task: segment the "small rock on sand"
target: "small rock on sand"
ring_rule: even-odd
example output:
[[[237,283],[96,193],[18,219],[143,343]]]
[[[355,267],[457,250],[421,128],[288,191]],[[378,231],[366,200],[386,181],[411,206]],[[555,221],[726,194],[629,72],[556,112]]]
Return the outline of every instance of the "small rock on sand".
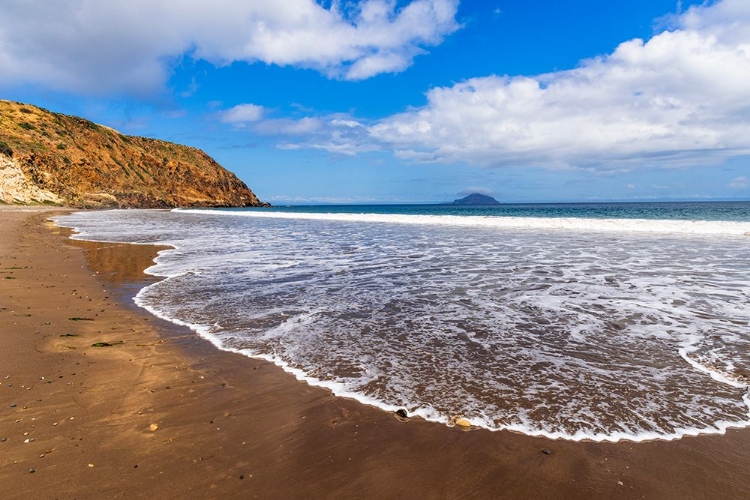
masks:
[[[463,427],[464,428],[468,428],[472,426],[471,422],[467,419],[463,417],[462,417],[455,416],[451,418],[450,423],[455,426]]]
[[[153,423],[149,426],[149,430],[152,432],[154,432],[159,429],[159,426],[157,424]]]

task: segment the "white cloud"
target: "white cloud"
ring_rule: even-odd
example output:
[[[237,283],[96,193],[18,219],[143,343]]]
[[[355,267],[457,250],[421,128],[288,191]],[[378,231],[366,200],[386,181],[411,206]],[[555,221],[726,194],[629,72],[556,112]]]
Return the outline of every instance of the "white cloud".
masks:
[[[334,126],[342,126],[351,128],[362,127],[365,125],[355,120],[343,119],[332,119],[330,123]]]
[[[325,127],[325,123],[323,119],[315,117],[306,117],[298,120],[290,119],[268,119],[261,122],[253,127],[253,131],[266,135],[291,135],[291,136],[315,134]]]
[[[221,121],[241,126],[249,122],[255,122],[261,120],[263,117],[265,112],[264,107],[250,103],[237,105],[230,109],[224,111],[220,113]]]
[[[393,147],[397,157],[413,161],[438,162],[464,162],[488,166],[535,165],[553,168],[631,169],[646,165],[678,166],[720,163],[727,158],[750,153],[750,4],[747,0],[726,0],[709,6],[694,7],[674,19],[673,29],[656,35],[646,42],[636,39],[622,43],[612,54],[582,62],[578,68],[530,77],[492,76],[472,79],[447,87],[435,88],[427,92],[428,104],[381,120],[370,127],[370,139]]]
[[[745,176],[741,176],[733,178],[729,183],[727,187],[734,189],[740,189],[744,190],[746,189],[750,189],[750,180]]]
[[[286,0],[282,2],[218,0],[207,2],[203,0],[130,0],[126,2],[87,0],[2,0],[0,22],[0,86],[34,84],[58,90],[106,93],[111,92],[150,93],[162,88],[175,62],[186,55],[218,65],[239,61],[296,66],[315,69],[333,78],[360,80],[380,73],[403,71],[426,46],[434,46],[459,27],[455,20],[458,0],[414,0],[400,8],[395,0],[363,0],[342,5],[336,0],[328,10],[313,0]]]
[[[675,167],[718,164],[731,157],[750,155],[750,1],[728,0],[718,3],[696,7],[670,18],[671,28],[645,41],[636,38],[620,44],[612,54],[583,61],[577,68],[534,76],[493,76],[474,78],[446,87],[434,88],[427,92],[427,105],[375,121],[360,120],[350,115],[309,117],[301,120],[264,120],[253,126],[256,132],[289,136],[280,147],[320,149],[346,155],[367,151],[392,149],[397,158],[412,162],[459,162],[487,166],[537,166],[555,169],[583,168],[593,171],[627,171],[645,167]]]
[[[382,147],[371,140],[368,129],[365,125],[353,119],[348,114],[333,114],[319,117],[306,117],[299,119],[265,119],[252,125],[251,130],[256,133],[264,135],[289,137],[295,140],[277,144],[276,148],[285,150],[312,149],[326,151],[333,154],[351,156],[361,153],[378,150]]]

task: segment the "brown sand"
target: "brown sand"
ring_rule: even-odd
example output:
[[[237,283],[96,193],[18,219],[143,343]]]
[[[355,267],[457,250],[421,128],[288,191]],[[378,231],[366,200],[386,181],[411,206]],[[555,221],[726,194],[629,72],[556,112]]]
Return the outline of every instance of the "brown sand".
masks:
[[[164,322],[131,305],[128,295],[149,279],[141,273],[155,255],[155,247],[67,242],[62,231],[43,221],[54,212],[0,208],[0,439],[0,499],[106,498],[468,498],[750,498],[750,430],[731,430],[724,436],[708,436],[665,442],[604,444],[545,440],[507,432],[466,431],[414,419],[402,422],[394,416],[303,384],[269,363],[219,351],[189,331]],[[111,342],[111,347],[91,347],[94,342]]]

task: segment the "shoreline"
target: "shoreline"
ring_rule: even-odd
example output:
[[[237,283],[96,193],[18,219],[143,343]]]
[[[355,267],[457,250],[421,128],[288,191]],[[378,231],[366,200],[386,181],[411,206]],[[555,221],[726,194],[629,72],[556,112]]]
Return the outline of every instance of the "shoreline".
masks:
[[[390,415],[398,411],[406,411],[402,407],[391,405],[369,398],[358,393],[340,389],[339,385],[312,377],[300,369],[293,368],[283,361],[269,356],[257,356],[235,349],[223,346],[219,340],[202,331],[200,327],[169,318],[164,314],[147,305],[139,305],[135,297],[144,287],[167,278],[145,273],[145,269],[153,263],[153,259],[146,259],[142,264],[130,269],[126,280],[118,280],[122,289],[127,284],[127,292],[123,294],[123,301],[142,314],[144,310],[152,316],[166,323],[165,331],[171,328],[185,329],[200,343],[208,343],[213,348],[226,353],[236,354],[253,360],[271,363],[300,382],[323,390],[330,393],[335,397],[353,401],[376,409]],[[432,418],[413,411],[408,418],[423,420],[434,424],[453,427],[452,421],[461,419],[471,423],[472,430],[480,430],[494,432],[509,432],[535,438],[541,438],[553,441],[559,440],[577,442],[618,443],[636,443],[654,441],[673,441],[688,437],[715,435],[724,435],[727,430],[750,428],[750,422],[718,422],[716,426],[704,428],[678,428],[671,434],[660,434],[655,431],[633,434],[622,432],[594,434],[579,432],[573,434],[515,427],[493,428],[456,414],[450,419]],[[90,268],[96,255],[109,245],[138,245],[151,248],[158,254],[164,251],[174,250],[175,246],[131,243],[103,242],[80,239],[72,239],[68,243],[88,250],[91,254],[87,258]],[[696,369],[724,384],[743,390],[745,386],[727,378],[723,378],[692,361],[681,349],[679,355]],[[59,227],[62,233],[69,237],[74,233],[71,228]],[[743,400],[750,409],[750,396],[746,391]],[[102,272],[107,273],[107,266],[99,264],[96,268],[102,268]]]
[[[744,468],[750,457],[750,429],[729,429],[725,435],[687,437],[674,441],[601,443],[552,440],[503,431],[463,430],[414,418],[403,422],[391,414],[308,385],[269,362],[219,350],[187,328],[164,322],[132,303],[132,296],[151,278],[143,273],[157,252],[153,246],[75,241],[43,221],[61,209],[0,209],[0,330],[3,336],[0,358],[0,438],[0,498],[170,498],[323,497],[330,498],[414,496],[444,498],[487,497],[522,498],[545,495],[555,498],[750,498],[750,479]],[[97,342],[111,343],[109,347],[90,347]]]

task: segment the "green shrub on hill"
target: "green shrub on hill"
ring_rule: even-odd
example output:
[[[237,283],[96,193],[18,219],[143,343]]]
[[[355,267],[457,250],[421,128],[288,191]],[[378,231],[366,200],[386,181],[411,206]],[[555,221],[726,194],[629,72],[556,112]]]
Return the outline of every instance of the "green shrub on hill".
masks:
[[[12,157],[13,153],[13,151],[8,144],[4,141],[0,141],[0,154],[3,154],[9,157]]]

